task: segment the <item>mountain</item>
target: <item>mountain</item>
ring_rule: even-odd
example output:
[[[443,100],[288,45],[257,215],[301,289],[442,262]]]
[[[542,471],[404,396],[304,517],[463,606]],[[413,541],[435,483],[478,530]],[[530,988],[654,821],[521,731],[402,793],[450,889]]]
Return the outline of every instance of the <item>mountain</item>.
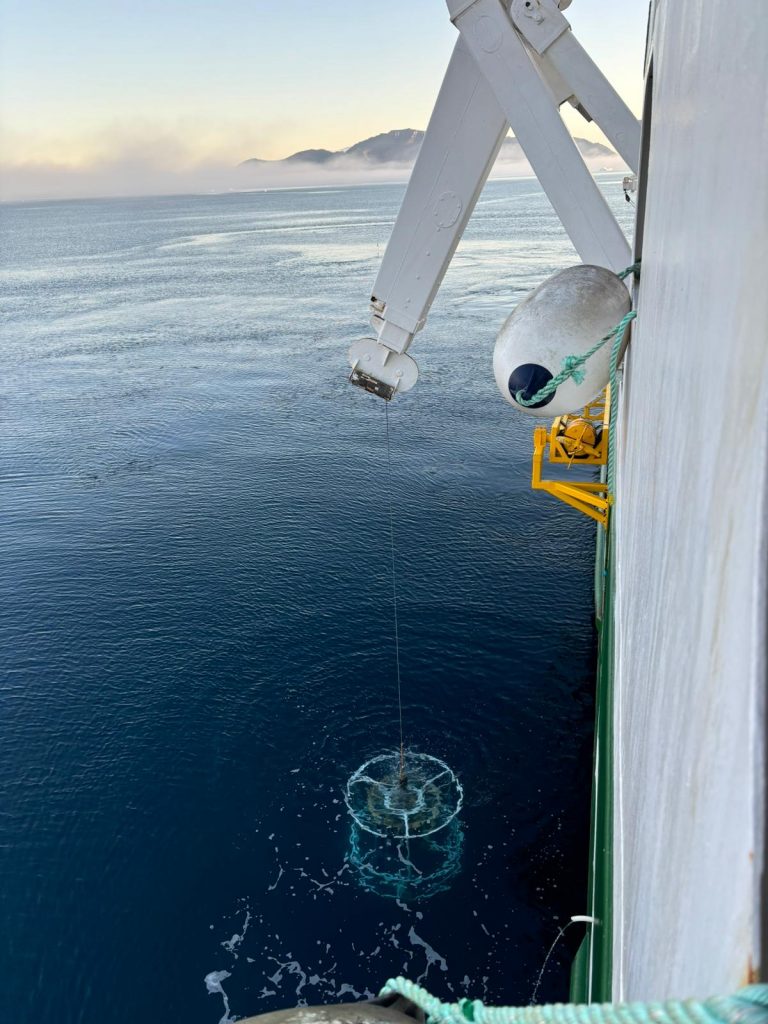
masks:
[[[424,136],[424,132],[410,129],[401,129],[384,133],[356,143],[344,152],[345,157],[368,162],[374,164],[394,163],[399,164],[409,164],[414,163],[420,149]]]
[[[309,163],[322,164],[332,160],[337,154],[331,151],[324,149],[309,149],[295,153],[279,162]],[[247,163],[253,161],[245,161]]]
[[[411,166],[417,157],[425,132],[412,129],[399,129],[380,134],[356,143],[345,150],[309,149],[300,151],[280,160],[264,160],[253,158],[244,161],[240,167],[294,165],[324,165],[335,170],[383,169],[388,166],[402,168]],[[617,154],[602,144],[576,137],[574,141],[582,155],[588,159],[615,159]],[[522,163],[525,158],[519,143],[514,137],[508,137],[502,145],[498,160],[503,163]]]

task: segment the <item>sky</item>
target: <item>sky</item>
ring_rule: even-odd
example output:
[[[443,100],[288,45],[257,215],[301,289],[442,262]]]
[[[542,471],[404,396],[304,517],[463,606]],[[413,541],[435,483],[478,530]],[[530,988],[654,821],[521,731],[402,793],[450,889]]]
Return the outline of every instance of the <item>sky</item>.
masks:
[[[425,128],[456,36],[443,0],[68,0],[0,0],[0,198],[53,195],[172,191],[185,180],[201,182],[251,157],[278,159],[305,148],[339,149],[391,128]],[[575,33],[636,114],[640,113],[647,0],[574,0],[566,13]],[[575,114],[565,114],[571,130],[584,137],[604,142],[600,132]]]

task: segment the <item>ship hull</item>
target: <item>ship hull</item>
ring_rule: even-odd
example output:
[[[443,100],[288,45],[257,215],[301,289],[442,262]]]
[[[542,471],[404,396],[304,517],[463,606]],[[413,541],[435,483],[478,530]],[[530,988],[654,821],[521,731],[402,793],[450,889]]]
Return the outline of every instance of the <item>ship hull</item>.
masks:
[[[602,619],[590,897],[595,923],[575,965],[576,989],[586,997],[641,1000],[726,993],[765,974],[764,904],[766,631],[768,374],[764,280],[768,257],[768,13],[754,5],[659,0],[650,12],[643,156],[639,183],[637,245],[643,268],[635,299],[638,316],[622,368],[616,438],[616,496],[608,541],[597,558]]]

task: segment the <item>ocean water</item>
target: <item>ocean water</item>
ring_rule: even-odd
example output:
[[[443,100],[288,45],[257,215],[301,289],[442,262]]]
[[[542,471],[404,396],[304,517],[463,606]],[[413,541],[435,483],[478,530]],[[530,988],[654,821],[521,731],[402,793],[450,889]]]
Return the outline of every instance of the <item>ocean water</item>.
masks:
[[[540,188],[530,179],[488,185],[414,352],[422,371],[418,386],[390,406],[405,732],[408,747],[445,759],[462,782],[465,803],[446,849],[427,850],[419,869],[437,880],[412,894],[361,868],[342,787],[362,760],[397,746],[383,403],[346,384],[346,345],[365,332],[368,293],[402,196],[402,186],[14,205],[2,208],[2,415],[0,816],[3,1020],[128,1024],[167,1020],[212,1024],[295,1004],[342,1000],[375,992],[392,974],[405,973],[445,998],[466,994],[498,1002],[528,1002],[550,942],[571,914],[585,913],[594,659],[591,594],[594,530],[573,511],[529,490],[532,421],[516,416],[495,392],[490,363],[495,332],[520,296],[575,257]],[[547,965],[538,1001],[567,997],[569,962],[582,933],[576,924]],[[617,175],[601,181],[615,209],[626,217]]]

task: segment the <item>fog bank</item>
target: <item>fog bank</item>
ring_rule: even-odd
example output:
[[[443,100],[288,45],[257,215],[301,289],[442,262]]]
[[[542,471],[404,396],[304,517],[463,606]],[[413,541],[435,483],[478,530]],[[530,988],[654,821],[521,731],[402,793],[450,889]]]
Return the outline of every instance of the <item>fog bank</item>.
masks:
[[[180,166],[134,156],[96,162],[86,166],[68,166],[54,162],[14,164],[0,162],[0,202],[181,194],[220,193],[278,188],[365,184],[380,182],[406,182],[410,174],[412,163],[383,163],[374,167],[369,162],[341,155],[336,159],[321,164],[296,161],[264,161],[233,166],[227,163],[210,161]],[[526,176],[532,173],[528,161],[499,159],[494,167],[492,177]],[[617,155],[586,159],[591,171],[623,170],[625,165]]]

